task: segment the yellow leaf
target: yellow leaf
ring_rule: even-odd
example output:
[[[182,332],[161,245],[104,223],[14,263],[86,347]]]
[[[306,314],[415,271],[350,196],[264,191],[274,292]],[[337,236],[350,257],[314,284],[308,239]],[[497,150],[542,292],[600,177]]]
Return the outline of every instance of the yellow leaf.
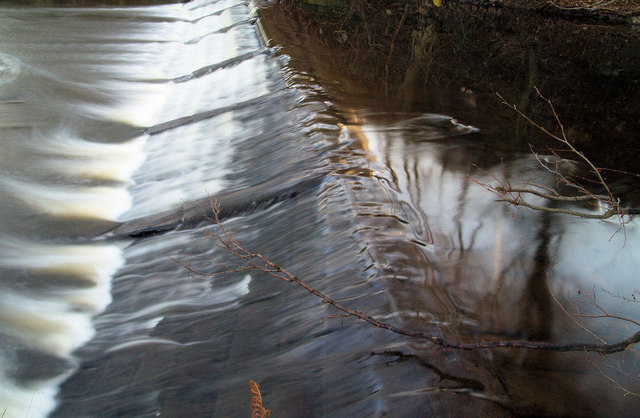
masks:
[[[433,2],[436,7],[440,7],[442,4],[442,0],[433,0]]]

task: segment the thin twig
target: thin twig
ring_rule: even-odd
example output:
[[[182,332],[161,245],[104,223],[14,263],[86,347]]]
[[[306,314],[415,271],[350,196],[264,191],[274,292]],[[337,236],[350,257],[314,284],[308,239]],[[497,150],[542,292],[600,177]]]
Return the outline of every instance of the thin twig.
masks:
[[[495,194],[499,197],[498,201],[506,202],[515,206],[521,206],[540,211],[565,214],[590,219],[596,219],[603,220],[608,219],[615,215],[619,215],[617,211],[610,209],[601,214],[594,214],[567,209],[543,206],[535,205],[528,202],[518,193],[517,195],[512,194],[518,192],[519,188],[514,188],[510,186],[493,186],[481,182],[473,177],[469,177],[469,180],[474,182],[489,191]],[[541,193],[531,193],[540,196]],[[563,200],[561,199],[553,199],[556,200]]]
[[[640,393],[633,392],[622,385],[610,376],[603,372],[599,366],[591,359],[589,355],[586,355],[587,360],[596,371],[617,388],[621,390],[625,395],[640,396]]]
[[[388,86],[390,79],[390,72],[389,67],[392,59],[396,41],[402,27],[405,21],[409,8],[409,4],[406,4],[405,7],[404,12],[398,25],[395,31],[391,41],[389,53],[385,65],[385,96],[388,97]]]
[[[577,211],[567,209],[544,206],[540,206],[529,203],[521,198],[510,198],[505,196],[500,200],[517,206],[523,206],[534,210],[543,211],[554,213],[559,213],[571,215],[589,219],[596,219],[603,220],[608,219],[618,214],[618,212],[612,209],[610,209],[601,214],[593,214]]]
[[[513,205],[526,207],[533,210],[566,214],[583,218],[605,220],[617,215],[623,230],[625,223],[625,215],[640,213],[640,210],[621,208],[619,199],[615,198],[609,186],[602,176],[600,169],[568,140],[564,126],[551,100],[543,96],[537,87],[534,88],[538,96],[547,103],[560,130],[560,136],[553,133],[543,126],[534,121],[515,105],[508,103],[501,94],[495,93],[505,105],[514,110],[517,114],[542,132],[560,143],[587,165],[595,180],[581,178],[577,180],[566,176],[560,166],[562,160],[555,150],[549,150],[555,158],[554,162],[555,166],[550,166],[549,162],[543,160],[530,146],[532,154],[541,167],[553,174],[557,180],[557,185],[565,185],[577,190],[578,196],[570,196],[562,195],[556,191],[538,184],[527,183],[527,187],[515,187],[510,184],[509,176],[505,174],[503,182],[494,177],[499,185],[495,186],[485,183],[473,178],[470,179],[498,196],[499,200]],[[526,196],[532,195],[554,201],[569,202],[598,201],[606,203],[608,208],[604,213],[596,214],[575,210],[553,207],[536,205],[526,200]],[[606,195],[599,195],[592,193],[578,181],[593,181],[605,190]]]
[[[588,328],[586,326],[582,320],[578,320],[575,315],[570,313],[564,305],[559,300],[549,285],[548,287],[549,293],[556,303],[565,314],[569,318],[579,327],[587,333],[596,339],[603,343],[607,343],[604,340]],[[574,305],[577,312],[578,308]]]
[[[505,193],[526,193],[535,195],[546,199],[560,201],[573,202],[594,200],[598,200],[602,198],[602,196],[595,195],[565,196],[559,195],[540,192],[541,191],[531,188],[524,188],[512,187],[508,188],[503,186],[497,186],[496,189],[498,192]]]

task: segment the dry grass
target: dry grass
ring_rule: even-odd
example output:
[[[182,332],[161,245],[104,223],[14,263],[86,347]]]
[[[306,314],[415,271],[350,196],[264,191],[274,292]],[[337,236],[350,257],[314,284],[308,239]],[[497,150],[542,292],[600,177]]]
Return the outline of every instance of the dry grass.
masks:
[[[271,412],[263,407],[263,402],[262,397],[259,386],[254,380],[250,380],[249,384],[250,390],[252,394],[251,403],[251,418],[266,418],[270,416]]]

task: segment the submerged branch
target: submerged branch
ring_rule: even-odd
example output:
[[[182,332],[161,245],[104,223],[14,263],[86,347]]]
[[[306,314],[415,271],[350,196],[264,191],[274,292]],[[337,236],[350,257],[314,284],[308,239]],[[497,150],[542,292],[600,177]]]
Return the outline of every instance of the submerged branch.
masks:
[[[620,210],[609,209],[603,213],[599,214],[594,214],[568,209],[536,205],[528,202],[523,197],[521,193],[531,194],[551,200],[562,201],[573,201],[575,202],[589,200],[598,200],[598,196],[590,195],[578,196],[574,198],[566,196],[547,194],[531,188],[519,188],[506,185],[493,186],[482,182],[472,177],[468,178],[499,197],[498,201],[506,202],[515,206],[519,206],[526,207],[533,210],[565,214],[590,219],[595,219],[604,220],[620,214]]]
[[[526,188],[510,187],[498,186],[494,188],[501,193],[527,193],[531,194],[551,200],[571,202],[585,201],[606,199],[606,197],[598,195],[565,196],[561,195],[545,193],[533,188]]]
[[[543,206],[535,205],[528,202],[521,198],[510,198],[505,196],[500,200],[517,206],[523,206],[534,210],[550,212],[551,213],[560,213],[590,219],[597,219],[602,220],[610,218],[618,213],[617,211],[610,209],[601,214],[593,214],[567,209]]]

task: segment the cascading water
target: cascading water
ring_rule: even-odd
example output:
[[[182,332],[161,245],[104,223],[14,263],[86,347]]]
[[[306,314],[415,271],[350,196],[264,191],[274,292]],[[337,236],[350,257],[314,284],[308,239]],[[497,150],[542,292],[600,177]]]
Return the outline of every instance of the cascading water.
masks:
[[[377,384],[369,368],[345,367],[354,355],[369,364],[369,348],[349,343],[329,353],[322,343],[329,327],[336,342],[345,331],[317,323],[327,310],[294,290],[282,292],[278,283],[257,283],[251,274],[241,273],[198,280],[176,261],[204,271],[220,267],[209,260],[224,260],[229,257],[212,243],[202,241],[200,229],[175,231],[138,241],[104,234],[124,222],[166,211],[224,190],[251,190],[263,184],[290,190],[282,196],[245,196],[237,209],[246,215],[229,221],[235,235],[309,272],[310,279],[319,280],[328,262],[333,276],[351,284],[349,291],[372,286],[363,280],[366,263],[348,229],[332,227],[334,214],[346,211],[346,200],[339,188],[319,185],[326,172],[326,154],[339,130],[331,115],[327,123],[318,123],[326,104],[291,86],[279,60],[261,45],[246,2],[222,0],[140,8],[4,8],[1,19],[3,77],[0,95],[3,140],[0,184],[2,232],[2,381],[0,404],[6,416],[167,415],[201,414],[234,415],[246,409],[245,388],[249,378],[300,387],[279,398],[292,414],[344,402],[345,412],[379,408],[354,392],[350,395],[324,391],[326,384],[349,387],[346,376],[359,376],[372,387]],[[331,257],[308,264],[318,251],[333,253],[335,248],[346,259],[338,265]],[[276,316],[286,305],[291,324],[285,326]],[[349,331],[369,338],[371,331],[359,325]],[[275,320],[254,330],[257,320],[271,317]],[[308,377],[315,376],[326,383],[310,387]],[[314,188],[314,194],[295,189],[298,183]],[[319,179],[309,183],[299,181],[309,177]]]
[[[225,227],[237,241],[277,262],[336,299],[384,320],[425,330],[438,326],[452,339],[509,338],[526,332],[557,340],[583,337],[547,300],[551,297],[536,278],[548,275],[554,292],[594,286],[607,270],[621,277],[616,293],[632,283],[637,223],[626,224],[626,244],[612,239],[612,251],[589,252],[587,237],[609,238],[618,224],[575,222],[559,216],[496,209],[493,197],[463,179],[470,166],[476,178],[489,182],[504,171],[496,154],[500,141],[466,123],[431,112],[398,112],[342,97],[335,101],[315,82],[316,75],[289,68],[287,57],[261,45],[249,3],[239,0],[199,0],[188,3],[138,7],[59,8],[4,6],[0,7],[0,415],[7,417],[44,416],[246,416],[249,410],[248,380],[260,382],[266,405],[278,416],[346,416],[501,415],[541,411],[562,416],[568,404],[584,405],[577,413],[610,409],[619,392],[603,391],[595,398],[574,383],[597,388],[601,378],[580,354],[570,357],[506,352],[458,353],[385,332],[349,318],[336,317],[337,312],[300,289],[244,267],[202,233],[220,230],[206,215],[209,195],[221,198]],[[514,179],[550,181],[528,154],[511,155],[504,164]],[[622,414],[635,409],[631,400],[619,408]],[[632,351],[625,363],[637,371]],[[549,380],[562,389],[545,392]],[[612,338],[626,335],[626,329],[617,329]],[[208,273],[193,278],[188,269]],[[583,258],[571,253],[578,246]]]
[[[96,335],[92,318],[110,305],[113,275],[135,254],[122,251],[126,244],[82,239],[93,236],[94,227],[105,230],[116,221],[151,214],[222,189],[234,138],[243,132],[246,124],[235,119],[231,112],[151,136],[144,129],[265,95],[269,87],[264,79],[269,67],[249,19],[245,2],[220,1],[141,8],[66,9],[9,7],[2,10],[0,29],[0,105],[2,137],[0,167],[0,216],[2,287],[0,323],[0,407],[5,416],[41,416],[53,411],[58,385],[79,367],[72,353]],[[145,340],[133,330],[146,330],[162,319],[162,311],[181,302],[158,302],[127,319],[124,332],[109,341],[110,351]],[[220,288],[211,304],[229,304],[247,291],[248,278]],[[145,250],[147,257],[155,257],[154,248]],[[202,290],[202,283],[184,285]],[[173,245],[185,244],[184,239],[175,239]],[[135,333],[135,342],[126,338]]]

